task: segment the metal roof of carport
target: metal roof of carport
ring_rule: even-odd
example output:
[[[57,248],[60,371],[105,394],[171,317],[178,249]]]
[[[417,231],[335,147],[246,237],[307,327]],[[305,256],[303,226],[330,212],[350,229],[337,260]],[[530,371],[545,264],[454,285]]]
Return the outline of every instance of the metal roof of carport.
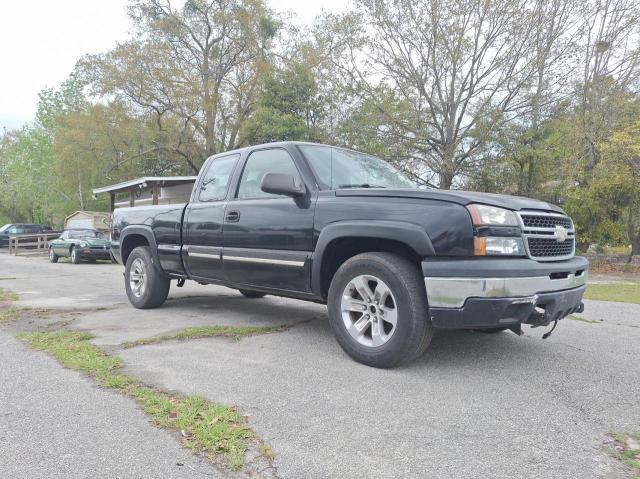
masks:
[[[161,186],[167,186],[194,183],[198,176],[172,176],[170,177],[143,177],[123,182],[108,186],[93,189],[92,192],[95,195],[103,193],[116,193],[129,191],[135,187],[141,187],[150,186],[153,184],[158,184]]]

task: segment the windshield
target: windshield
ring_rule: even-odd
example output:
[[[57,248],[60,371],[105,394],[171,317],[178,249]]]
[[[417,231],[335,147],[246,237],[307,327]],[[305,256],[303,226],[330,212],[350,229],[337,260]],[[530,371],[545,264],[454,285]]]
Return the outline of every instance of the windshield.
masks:
[[[68,233],[68,238],[71,239],[97,238],[102,239],[104,238],[104,235],[100,232],[93,230],[69,230]]]
[[[376,157],[353,151],[325,146],[313,145],[299,145],[322,187],[331,189],[344,188],[415,188],[414,184],[388,163]]]
[[[4,226],[0,227],[0,232],[4,232],[5,231],[10,227],[13,225],[11,224],[5,224]]]

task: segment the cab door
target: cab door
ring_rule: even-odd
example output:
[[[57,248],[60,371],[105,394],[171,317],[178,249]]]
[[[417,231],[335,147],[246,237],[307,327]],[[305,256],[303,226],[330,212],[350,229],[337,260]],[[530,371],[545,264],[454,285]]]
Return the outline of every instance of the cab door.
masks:
[[[229,183],[240,154],[232,154],[231,155],[216,157],[209,161],[200,177],[184,216],[183,227],[183,261],[190,277],[216,281],[223,279],[222,262],[222,230]]]
[[[236,192],[226,205],[224,225],[223,267],[226,280],[236,284],[300,292],[310,292],[310,266],[309,261],[312,249],[313,219],[315,192],[301,173],[300,167],[286,149],[279,147],[272,147],[251,151],[245,160]],[[277,195],[263,192],[260,187],[262,178],[268,173],[280,173],[294,176],[301,184],[305,184],[306,195],[298,198]]]

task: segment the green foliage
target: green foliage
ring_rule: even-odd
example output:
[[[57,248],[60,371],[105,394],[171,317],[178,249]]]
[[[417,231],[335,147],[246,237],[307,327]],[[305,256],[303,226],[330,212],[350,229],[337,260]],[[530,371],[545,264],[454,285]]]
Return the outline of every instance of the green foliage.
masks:
[[[133,0],[128,7],[134,34],[108,53],[84,56],[66,81],[40,93],[36,119],[21,129],[5,133],[0,141],[0,222],[33,221],[60,226],[64,217],[78,209],[106,210],[107,198],[92,199],[91,188],[142,176],[195,174],[209,155],[246,145],[283,140],[317,141],[350,147],[384,158],[419,184],[523,195],[561,205],[575,220],[581,249],[592,243],[632,246],[634,254],[640,253],[639,165],[640,97],[633,83],[640,73],[637,42],[633,43],[640,7],[630,2],[614,14],[617,3],[588,0],[579,9],[571,2],[510,3],[455,1],[356,2],[343,15],[321,14],[312,30],[299,31],[269,10],[264,0],[230,0],[225,2]]]
[[[315,141],[320,139],[322,135],[319,130],[319,125],[326,113],[326,106],[315,77],[315,73],[310,63],[302,61],[288,63],[285,68],[276,70],[265,79],[257,108],[245,124],[243,128],[243,137],[245,142],[249,144],[256,144],[277,141]]]
[[[609,284],[593,283],[588,285],[587,289],[584,295],[585,299],[618,302],[633,303],[640,304],[640,284],[636,283],[613,283]]]

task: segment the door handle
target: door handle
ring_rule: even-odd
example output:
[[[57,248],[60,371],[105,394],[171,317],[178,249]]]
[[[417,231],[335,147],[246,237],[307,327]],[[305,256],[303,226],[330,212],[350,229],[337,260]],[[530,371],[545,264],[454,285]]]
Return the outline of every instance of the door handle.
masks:
[[[238,222],[240,218],[240,212],[238,211],[229,211],[228,213],[227,211],[225,218],[227,222]]]

